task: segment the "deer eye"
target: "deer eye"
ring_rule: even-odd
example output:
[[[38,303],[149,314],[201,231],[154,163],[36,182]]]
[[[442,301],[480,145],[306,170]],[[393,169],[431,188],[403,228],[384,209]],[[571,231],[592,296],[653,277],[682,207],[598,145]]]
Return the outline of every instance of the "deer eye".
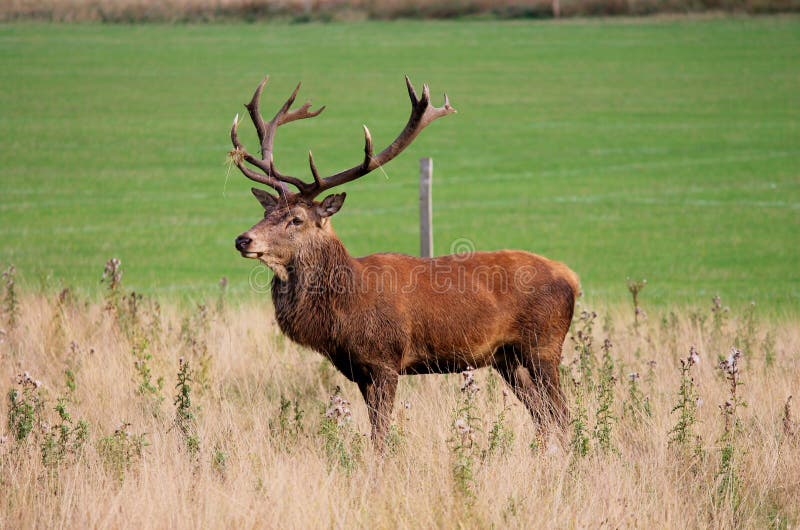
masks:
[[[296,226],[303,224],[303,220],[302,219],[298,217],[294,217],[291,221],[290,224]]]

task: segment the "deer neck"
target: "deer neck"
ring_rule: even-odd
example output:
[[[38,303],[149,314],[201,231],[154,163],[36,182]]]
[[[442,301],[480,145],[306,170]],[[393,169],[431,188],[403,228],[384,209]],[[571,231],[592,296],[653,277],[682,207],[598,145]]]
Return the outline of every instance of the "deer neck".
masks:
[[[349,254],[339,239],[334,236],[323,238],[299,250],[294,258],[286,268],[285,280],[275,275],[272,281],[272,296],[276,314],[276,319],[282,331],[296,342],[317,349],[328,349],[321,343],[329,339],[337,320],[337,315],[356,302],[357,263]]]

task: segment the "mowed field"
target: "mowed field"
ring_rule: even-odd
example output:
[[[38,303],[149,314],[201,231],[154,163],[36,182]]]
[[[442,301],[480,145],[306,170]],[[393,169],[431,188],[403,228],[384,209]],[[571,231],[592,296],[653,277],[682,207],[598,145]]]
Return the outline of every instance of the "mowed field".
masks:
[[[285,126],[278,135],[276,160],[283,171],[309,178],[305,155],[310,147],[323,174],[356,164],[362,149],[361,123],[369,125],[377,146],[387,144],[405,123],[409,108],[402,75],[430,84],[437,103],[445,89],[459,112],[430,126],[407,152],[384,169],[347,186],[348,200],[333,222],[341,238],[355,256],[378,251],[418,252],[418,157],[434,157],[435,251],[441,255],[466,238],[476,249],[523,248],[564,261],[580,274],[588,299],[615,302],[626,296],[625,277],[648,278],[645,296],[650,303],[707,303],[714,294],[739,307],[751,300],[778,311],[793,310],[800,297],[800,54],[800,18],[752,18],[624,20],[556,23],[510,22],[404,22],[359,24],[158,26],[0,25],[0,264],[15,263],[25,286],[66,284],[95,291],[106,258],[121,258],[128,287],[150,294],[198,297],[214,290],[219,277],[228,276],[232,292],[244,295],[253,265],[233,251],[233,238],[260,218],[261,208],[249,194],[249,181],[226,166],[229,124],[265,73],[272,75],[262,107],[269,115],[302,79],[301,95],[329,108],[318,118]],[[255,135],[248,122],[241,127],[249,146],[255,151]]]

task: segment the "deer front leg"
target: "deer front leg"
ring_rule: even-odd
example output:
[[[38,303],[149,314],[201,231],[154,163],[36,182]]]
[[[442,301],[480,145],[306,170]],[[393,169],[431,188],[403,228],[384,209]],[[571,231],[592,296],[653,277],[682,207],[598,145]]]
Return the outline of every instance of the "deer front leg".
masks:
[[[399,376],[396,371],[388,369],[373,370],[363,379],[357,382],[367,406],[371,425],[371,438],[374,446],[379,453],[383,452],[387,432],[391,421],[391,417]]]

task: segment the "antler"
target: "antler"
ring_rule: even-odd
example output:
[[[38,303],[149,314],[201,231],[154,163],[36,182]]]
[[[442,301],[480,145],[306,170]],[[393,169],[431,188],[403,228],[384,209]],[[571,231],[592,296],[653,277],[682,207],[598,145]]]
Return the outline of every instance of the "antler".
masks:
[[[246,151],[238,138],[238,128],[239,118],[238,113],[234,119],[231,130],[231,138],[234,148],[231,152],[231,156],[234,162],[244,175],[253,180],[272,187],[282,196],[289,194],[285,183],[294,185],[302,190],[308,186],[297,178],[282,174],[275,168],[273,152],[273,148],[275,133],[279,126],[299,119],[312,118],[320,114],[326,108],[324,106],[315,111],[310,111],[311,103],[306,101],[299,109],[290,111],[290,107],[294,102],[301,85],[298,84],[289,98],[279,110],[271,121],[265,122],[259,111],[259,101],[264,88],[268,81],[268,75],[258,86],[250,102],[245,105],[256,128],[261,145],[261,159],[256,158]],[[244,165],[243,160],[262,170],[263,174],[257,172]]]
[[[258,110],[258,101],[268,78],[265,78],[258,87],[250,103],[246,106],[257,130],[262,147],[262,156],[261,161],[248,153],[239,142],[237,133],[238,123],[238,114],[234,120],[231,132],[231,137],[234,147],[230,154],[237,166],[248,178],[274,188],[282,196],[289,194],[285,184],[291,184],[299,190],[298,194],[307,199],[312,199],[324,191],[359,178],[392,160],[406,148],[428,124],[440,117],[456,112],[450,104],[447,94],[444,95],[444,103],[442,107],[435,107],[430,104],[430,92],[427,84],[423,85],[422,98],[418,96],[407,75],[405,78],[412,107],[409,119],[405,127],[391,144],[374,157],[372,139],[368,128],[364,125],[365,144],[363,161],[358,165],[327,177],[321,179],[312,155],[309,150],[309,163],[314,182],[306,183],[297,178],[279,173],[275,168],[272,149],[275,131],[278,126],[295,120],[317,116],[324,108],[311,112],[309,102],[293,112],[289,110],[296,97],[300,84],[270,122],[265,123]],[[243,160],[262,170],[264,174],[259,173],[244,165]]]

